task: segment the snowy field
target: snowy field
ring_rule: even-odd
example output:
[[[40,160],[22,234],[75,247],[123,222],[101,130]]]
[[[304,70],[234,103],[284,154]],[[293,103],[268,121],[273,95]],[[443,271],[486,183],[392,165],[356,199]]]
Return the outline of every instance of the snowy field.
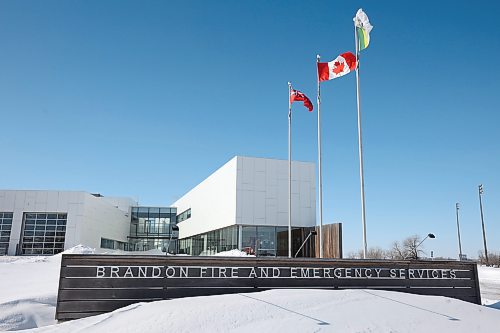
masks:
[[[500,268],[480,267],[479,272],[481,291],[484,305],[480,306],[445,297],[414,295],[394,292],[366,290],[275,290],[253,293],[199,297],[135,304],[110,313],[59,324],[54,320],[61,255],[49,257],[0,257],[0,331],[26,330],[33,332],[170,332],[269,332],[273,331],[302,332],[496,332],[500,329]],[[79,253],[93,253],[92,249],[78,247],[66,252]]]

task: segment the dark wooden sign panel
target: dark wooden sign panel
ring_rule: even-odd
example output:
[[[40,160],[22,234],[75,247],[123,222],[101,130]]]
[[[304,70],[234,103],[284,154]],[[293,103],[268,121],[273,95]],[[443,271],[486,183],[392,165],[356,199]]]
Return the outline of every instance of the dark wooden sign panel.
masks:
[[[277,288],[300,288],[335,289],[358,288],[391,290],[426,295],[437,295],[451,297],[474,303],[481,304],[477,267],[474,263],[450,261],[399,261],[377,260],[347,260],[300,258],[294,259],[280,258],[196,257],[150,256],[77,255],[63,255],[61,267],[56,315],[56,319],[65,320],[85,317],[111,311],[134,303],[193,296],[248,292]]]

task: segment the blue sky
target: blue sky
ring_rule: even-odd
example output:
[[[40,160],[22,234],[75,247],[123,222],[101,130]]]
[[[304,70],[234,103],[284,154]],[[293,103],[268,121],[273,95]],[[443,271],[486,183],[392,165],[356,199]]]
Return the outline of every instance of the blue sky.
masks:
[[[287,80],[315,101],[316,89],[315,56],[319,53],[324,61],[332,60],[339,54],[354,49],[352,18],[359,7],[363,7],[374,27],[369,48],[362,53],[361,82],[368,245],[388,248],[392,242],[414,234],[435,233],[438,238],[424,242],[426,251],[434,250],[435,256],[458,256],[454,202],[461,202],[462,251],[474,258],[482,246],[477,184],[484,183],[484,209],[489,251],[500,252],[500,144],[498,96],[500,91],[499,28],[494,18],[500,14],[500,3],[493,1],[460,2],[452,1],[355,1],[349,2],[313,1],[12,1],[0,1],[0,145],[2,152],[0,167],[0,188],[84,190],[110,196],[131,196],[144,205],[169,205],[235,155],[287,159]],[[344,253],[362,247],[359,189],[355,79],[354,73],[339,79],[322,83],[322,119],[324,198],[324,222],[344,222]],[[294,159],[317,161],[316,114],[294,104]]]

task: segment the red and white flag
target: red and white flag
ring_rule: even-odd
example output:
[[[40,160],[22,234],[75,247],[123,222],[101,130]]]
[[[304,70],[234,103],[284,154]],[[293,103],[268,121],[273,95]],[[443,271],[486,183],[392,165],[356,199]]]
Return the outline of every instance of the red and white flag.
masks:
[[[310,100],[306,95],[301,92],[297,90],[291,89],[290,96],[290,103],[292,103],[295,101],[303,101],[304,106],[308,108],[308,109],[311,113],[313,110],[313,106]]]
[[[356,57],[352,52],[347,52],[340,55],[334,60],[330,62],[326,63],[318,63],[318,77],[320,82],[322,81],[331,80],[342,76],[352,71],[356,68]]]

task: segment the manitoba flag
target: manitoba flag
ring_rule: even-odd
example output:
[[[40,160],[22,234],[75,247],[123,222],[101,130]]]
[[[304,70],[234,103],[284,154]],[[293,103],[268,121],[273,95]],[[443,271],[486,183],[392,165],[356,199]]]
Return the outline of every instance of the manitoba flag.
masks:
[[[297,90],[291,89],[290,96],[290,103],[292,103],[295,101],[303,101],[304,106],[307,107],[310,112],[314,111],[313,110],[313,106],[310,100],[306,95],[301,92]]]
[[[356,58],[354,54],[350,52],[347,52],[340,55],[334,60],[330,62],[326,63],[318,63],[318,75],[319,81],[324,81],[334,79],[342,76],[348,73],[356,68]]]

